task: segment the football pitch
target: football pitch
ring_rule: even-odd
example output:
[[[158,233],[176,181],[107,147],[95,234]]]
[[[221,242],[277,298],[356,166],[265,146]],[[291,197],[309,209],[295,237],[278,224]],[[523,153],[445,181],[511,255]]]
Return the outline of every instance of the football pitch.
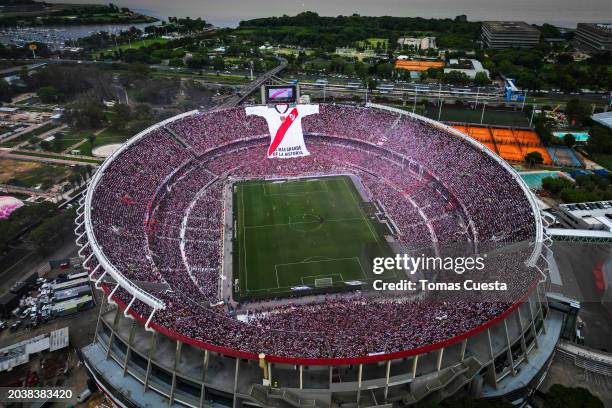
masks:
[[[349,176],[334,176],[330,177],[269,181],[240,181],[233,185],[233,207],[236,230],[234,240],[233,279],[239,278],[238,291],[233,294],[238,298],[265,298],[358,288],[359,281],[371,287],[371,280],[395,278],[395,274],[377,276],[372,274],[372,257],[389,256],[391,251],[384,237],[386,227],[378,222],[372,214],[372,205],[363,201]]]

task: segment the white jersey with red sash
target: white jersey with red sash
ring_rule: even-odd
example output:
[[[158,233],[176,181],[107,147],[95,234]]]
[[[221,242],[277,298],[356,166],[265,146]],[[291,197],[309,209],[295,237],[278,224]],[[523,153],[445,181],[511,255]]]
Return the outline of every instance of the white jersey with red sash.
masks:
[[[255,115],[263,117],[266,121],[270,130],[271,141],[267,153],[267,158],[291,158],[295,157],[306,156],[310,154],[305,145],[301,121],[302,118],[309,115],[319,113],[319,105],[297,105],[293,107],[286,105],[286,110],[281,111],[275,107],[262,106],[246,107],[246,115]]]

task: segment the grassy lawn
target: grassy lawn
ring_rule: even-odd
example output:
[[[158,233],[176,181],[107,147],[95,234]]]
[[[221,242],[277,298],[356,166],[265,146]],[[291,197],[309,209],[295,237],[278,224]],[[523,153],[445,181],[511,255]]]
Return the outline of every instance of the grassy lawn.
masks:
[[[97,58],[100,52],[114,52],[121,49],[122,50],[130,49],[131,48],[136,49],[150,46],[154,44],[164,44],[170,41],[169,39],[157,38],[151,38],[149,39],[145,39],[126,44],[121,44],[101,51],[94,56]]]
[[[246,298],[264,298],[352,288],[347,282],[356,281],[366,283],[375,279],[371,272],[372,258],[389,254],[390,250],[381,232],[380,224],[368,217],[364,211],[364,204],[350,178],[345,176],[308,179],[273,181],[251,181],[237,183],[234,187],[234,214],[237,226],[233,272],[234,278],[239,277],[239,291],[236,296]],[[382,276],[384,278],[395,278],[394,271]],[[324,283],[318,279],[328,279]]]
[[[280,48],[276,50],[279,54],[292,55],[299,55],[299,50],[292,48]],[[308,56],[313,54],[315,50],[307,49],[302,51]]]
[[[67,149],[71,146],[88,137],[88,136],[94,132],[88,131],[70,131],[64,132],[55,135],[56,139],[50,142],[50,146],[48,150],[55,153],[60,153]]]
[[[593,154],[592,157],[593,161],[594,161],[603,167],[609,170],[612,170],[612,154]]]
[[[505,126],[527,127],[529,124],[529,119],[522,111],[501,111],[485,110],[483,124]],[[464,122],[466,123],[479,124],[481,119],[482,109],[475,109],[477,110],[468,109],[446,108],[442,107],[441,121]],[[427,106],[423,112],[416,112],[433,119],[437,120],[439,111],[437,107],[433,106]],[[406,108],[411,108],[407,106]]]
[[[243,75],[221,74],[194,74],[182,72],[169,72],[153,72],[153,76],[186,78],[197,79],[203,80],[209,82],[216,82],[230,84],[241,84],[251,82],[251,80],[247,77],[246,79]]]
[[[7,159],[0,159],[0,183],[10,184],[19,186],[35,188],[40,186],[43,189],[47,189],[53,185],[58,183],[68,178],[73,171],[69,166],[53,165],[42,163],[17,160]]]
[[[92,156],[92,150],[97,147],[109,144],[122,143],[128,140],[132,135],[127,135],[127,134],[114,131],[115,130],[106,129],[101,133],[95,137],[92,145],[90,139],[75,150],[79,150],[81,155]]]
[[[369,39],[363,41],[359,41],[358,44],[361,47],[365,48],[368,46],[372,48],[376,48],[377,44],[380,43],[381,48],[387,48],[389,39],[383,38],[367,38]]]

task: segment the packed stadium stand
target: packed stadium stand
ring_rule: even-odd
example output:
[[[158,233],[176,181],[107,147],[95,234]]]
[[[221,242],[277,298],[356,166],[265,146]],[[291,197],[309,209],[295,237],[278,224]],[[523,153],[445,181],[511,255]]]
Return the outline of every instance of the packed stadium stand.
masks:
[[[286,160],[265,159],[270,136],[264,119],[247,116],[243,107],[213,112],[189,112],[167,120],[139,133],[108,159],[97,172],[80,204],[76,232],[81,255],[97,287],[106,293],[94,342],[82,350],[85,364],[98,385],[120,406],[170,405],[199,407],[213,403],[233,406],[367,406],[382,403],[408,405],[423,401],[438,402],[460,390],[498,397],[500,385],[516,380],[524,390],[543,375],[559,330],[559,318],[547,307],[544,251],[548,251],[542,218],[528,187],[507,163],[454,129],[425,118],[394,109],[373,105],[362,107],[322,104],[318,114],[301,119],[310,156]],[[226,234],[224,187],[234,179],[270,179],[347,173],[358,177],[372,199],[380,204],[397,229],[394,239],[406,250],[431,251],[442,256],[459,244],[473,254],[491,250],[494,257],[480,276],[508,281],[507,293],[484,291],[462,297],[433,294],[419,297],[385,296],[360,291],[326,296],[309,301],[249,305],[249,313],[221,294]],[[489,129],[468,127],[467,134],[498,147],[494,136]],[[521,366],[530,363],[534,367],[521,373]]]

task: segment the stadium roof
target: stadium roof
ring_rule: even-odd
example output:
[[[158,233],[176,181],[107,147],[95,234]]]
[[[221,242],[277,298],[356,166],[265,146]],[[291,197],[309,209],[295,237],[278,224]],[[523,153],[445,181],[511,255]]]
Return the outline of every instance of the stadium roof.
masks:
[[[612,111],[608,111],[610,112],[605,112],[597,114],[592,115],[591,118],[596,122],[604,126],[612,129]]]

